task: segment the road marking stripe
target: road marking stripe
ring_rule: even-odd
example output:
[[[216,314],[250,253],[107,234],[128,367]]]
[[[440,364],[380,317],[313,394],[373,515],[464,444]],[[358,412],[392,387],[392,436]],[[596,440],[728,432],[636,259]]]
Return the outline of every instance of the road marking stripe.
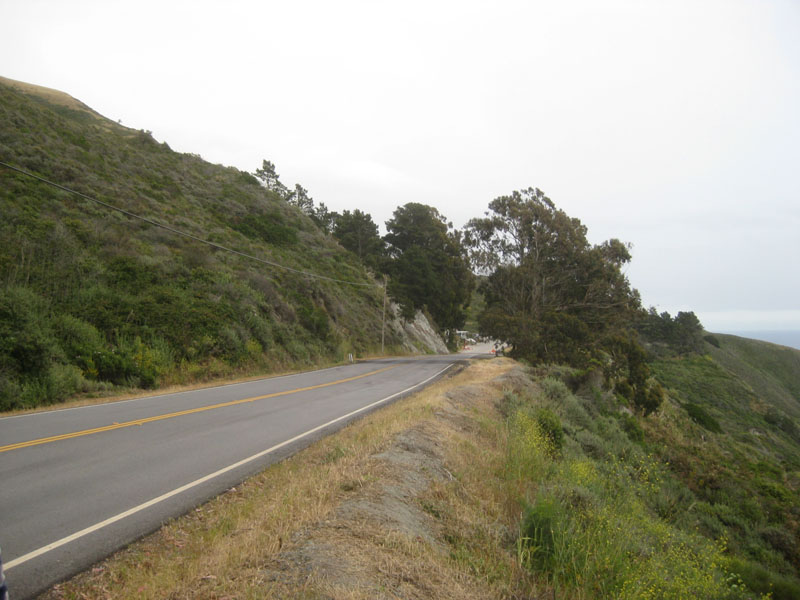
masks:
[[[165,414],[121,423],[115,423],[106,426],[43,438],[20,442],[0,447],[0,453],[50,443],[129,427],[142,425],[148,423],[237,405],[245,403],[318,389],[349,382],[374,375],[394,368],[398,365],[394,365],[359,375],[326,383],[253,397]]]
[[[325,428],[411,391],[426,384],[448,370],[455,363],[451,363],[433,375],[423,381],[412,386],[313,428],[251,456],[157,497],[91,526],[51,543],[8,562],[4,566],[4,570],[8,571],[13,568],[69,543],[128,517],[233,470]]]
[[[56,408],[51,405],[43,407],[47,410],[20,414],[11,414],[0,417],[0,421],[14,419],[30,418],[54,413],[101,408],[123,404],[193,393],[199,391],[208,391],[223,388],[248,385],[268,381],[299,377],[311,373],[319,373],[336,369],[342,369],[342,364],[330,367],[290,373],[282,375],[260,377],[231,383],[223,383],[178,391],[159,393],[129,398],[124,400],[110,400],[109,402],[70,407]]]

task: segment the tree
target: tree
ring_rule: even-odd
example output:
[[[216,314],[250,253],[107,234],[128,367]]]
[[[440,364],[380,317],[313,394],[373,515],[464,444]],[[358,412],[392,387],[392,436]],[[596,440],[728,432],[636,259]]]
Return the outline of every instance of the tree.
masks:
[[[378,227],[372,219],[371,215],[356,209],[352,212],[346,210],[336,217],[332,231],[333,235],[343,247],[352,252],[365,264],[375,270],[380,270],[385,254],[385,244],[379,235]]]
[[[263,160],[262,167],[255,171],[255,175],[263,184],[267,189],[278,194],[280,196],[285,199],[288,195],[288,190],[284,184],[280,182],[279,175],[277,174],[275,165],[271,161]]]
[[[411,316],[418,309],[426,308],[438,326],[451,332],[451,344],[454,338],[454,330],[463,326],[466,318],[465,306],[469,301],[474,282],[465,248],[461,236],[435,208],[417,203],[410,203],[396,209],[391,220],[386,223],[388,233],[384,237],[389,257],[387,270],[391,278],[388,291],[401,305],[406,316]]]
[[[334,211],[329,211],[326,205],[321,202],[318,206],[313,209],[313,212],[310,216],[320,229],[329,234],[333,232],[334,225],[337,219],[340,215]]]
[[[305,214],[309,216],[313,216],[315,211],[314,202],[312,198],[308,195],[308,190],[298,183],[296,183],[294,191],[288,193],[286,198],[287,202],[297,207]]]
[[[593,247],[586,238],[587,229],[578,219],[569,217],[538,189],[529,188],[496,199],[490,203],[486,218],[472,219],[465,229],[465,238],[475,265],[489,275],[483,287],[488,307],[479,317],[480,332],[511,344],[515,353],[533,360],[561,361],[584,363],[610,334],[626,328],[631,313],[639,304],[638,293],[630,287],[621,267],[631,259],[627,246],[616,239]]]
[[[702,324],[693,312],[682,312],[678,312],[674,320],[675,326],[674,343],[681,353],[701,352],[703,346],[703,336],[704,330]]]
[[[696,315],[692,312],[678,312],[674,319],[666,311],[658,315],[656,308],[652,307],[646,312],[642,311],[636,322],[636,328],[645,341],[655,344],[655,353],[672,352],[679,354],[689,354],[703,351],[704,343],[704,329]]]
[[[313,220],[317,226],[327,233],[330,233],[336,213],[329,211],[322,202],[317,208],[307,189],[297,182],[294,186],[294,190],[290,191],[280,180],[274,164],[270,161],[264,160],[261,167],[255,171],[255,175],[267,189],[277,194],[288,203],[296,207],[302,212]]]
[[[606,375],[609,380],[616,380],[615,391],[624,398],[632,402],[635,408],[639,410],[645,415],[650,414],[658,409],[664,398],[664,391],[660,384],[651,380],[651,373],[647,361],[647,356],[645,351],[633,335],[616,335],[607,340],[605,347],[612,359],[606,363]]]

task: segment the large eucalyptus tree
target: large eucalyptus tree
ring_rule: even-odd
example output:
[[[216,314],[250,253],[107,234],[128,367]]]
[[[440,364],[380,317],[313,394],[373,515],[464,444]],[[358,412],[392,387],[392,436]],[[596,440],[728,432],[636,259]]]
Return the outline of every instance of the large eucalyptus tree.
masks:
[[[493,199],[485,217],[472,219],[465,229],[465,238],[474,266],[488,276],[483,286],[487,307],[479,317],[481,332],[511,344],[516,354],[535,360],[585,362],[605,339],[627,328],[627,321],[640,304],[638,293],[631,287],[621,268],[631,259],[627,246],[615,238],[595,246],[587,242],[587,228],[576,218],[571,218],[538,189],[529,188]]]

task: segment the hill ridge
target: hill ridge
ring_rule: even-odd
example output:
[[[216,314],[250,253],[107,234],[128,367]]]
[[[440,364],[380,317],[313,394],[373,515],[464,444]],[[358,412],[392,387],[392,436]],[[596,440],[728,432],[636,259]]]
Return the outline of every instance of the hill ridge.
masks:
[[[255,369],[267,372],[340,360],[380,350],[383,294],[369,270],[303,213],[261,185],[255,177],[236,168],[213,165],[192,154],[176,153],[146,132],[127,129],[70,100],[71,96],[36,86],[0,82],[0,160],[84,195],[80,198],[8,170],[0,168],[0,198],[5,212],[0,228],[0,392],[0,410],[58,401],[74,393],[103,393],[114,387],[150,387],[240,374]],[[436,351],[421,338],[412,337],[396,319],[386,327],[386,347],[393,351]],[[93,203],[86,197],[98,199],[136,215],[189,234],[195,239],[183,238]],[[291,269],[287,273],[205,245],[198,238]],[[357,288],[308,276],[312,273],[362,285]]]

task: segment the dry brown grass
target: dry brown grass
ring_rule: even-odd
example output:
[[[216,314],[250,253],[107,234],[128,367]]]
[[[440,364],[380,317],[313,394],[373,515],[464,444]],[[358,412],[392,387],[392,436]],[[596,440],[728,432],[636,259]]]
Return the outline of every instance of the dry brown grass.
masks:
[[[467,369],[412,396],[372,414],[260,474],[77,577],[50,590],[44,598],[345,598],[503,598],[530,597],[533,586],[516,564],[512,550],[517,508],[506,501],[499,475],[505,451],[504,432],[494,404],[503,391],[497,379],[515,366],[509,359],[474,361]]]
[[[89,113],[96,117],[100,118],[100,115],[81,102],[64,92],[50,88],[6,78],[0,76],[0,83],[7,85],[25,93],[37,96],[53,104],[59,105]]]

